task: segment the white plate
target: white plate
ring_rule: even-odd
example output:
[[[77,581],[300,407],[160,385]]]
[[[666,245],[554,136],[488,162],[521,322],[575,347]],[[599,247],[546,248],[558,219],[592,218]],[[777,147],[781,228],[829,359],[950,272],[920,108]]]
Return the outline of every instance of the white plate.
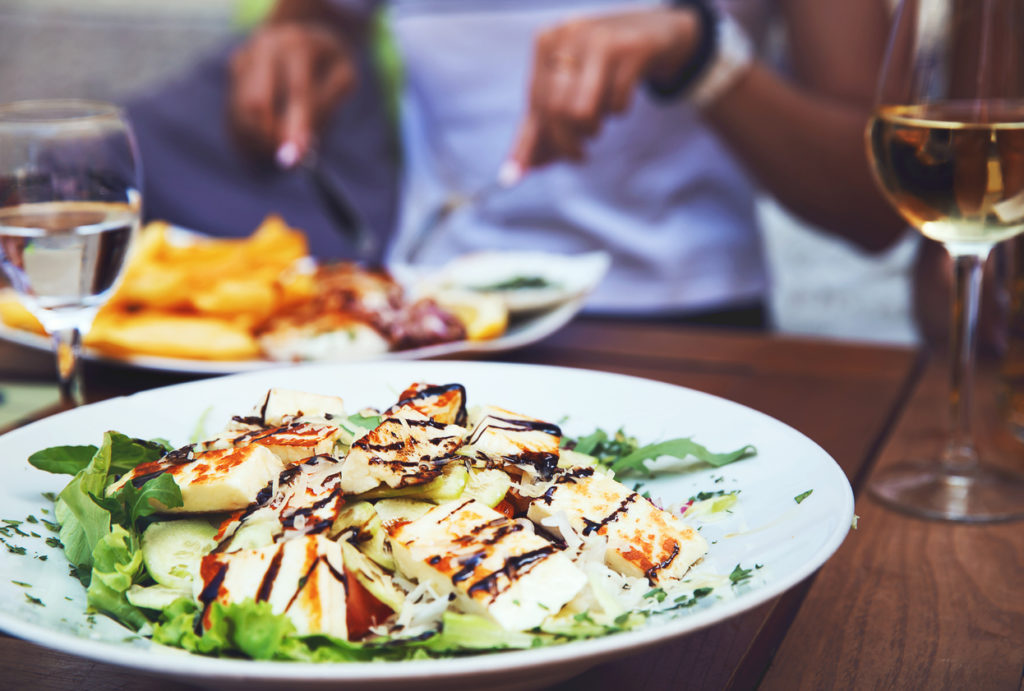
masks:
[[[398,689],[433,687],[498,689],[536,686],[572,676],[595,664],[714,624],[773,598],[810,575],[840,546],[853,517],[853,495],[844,473],[823,449],[795,430],[759,412],[707,394],[654,381],[582,370],[511,364],[446,361],[303,366],[284,370],[256,372],[183,384],[98,403],[48,418],[0,437],[0,457],[5,459],[5,480],[0,490],[4,518],[41,517],[41,492],[59,490],[69,478],[39,472],[22,460],[41,447],[60,444],[98,444],[104,430],[117,429],[135,437],[164,437],[176,444],[187,442],[201,413],[212,405],[207,420],[215,427],[248,408],[271,385],[342,395],[352,410],[367,405],[385,407],[410,381],[459,382],[466,386],[470,405],[492,403],[554,421],[569,415],[562,428],[570,435],[589,433],[596,425],[612,431],[621,426],[644,442],[690,435],[713,450],[732,450],[750,442],[759,448],[755,457],[718,469],[704,467],[652,480],[645,486],[668,506],[703,490],[742,489],[733,513],[701,530],[711,545],[704,569],[727,575],[737,563],[747,567],[763,564],[749,585],[717,588],[726,598],[708,597],[675,618],[640,630],[553,647],[440,660],[322,665],[244,661],[198,657],[153,645],[144,639],[126,640],[127,630],[101,616],[87,623],[84,590],[68,573],[62,554],[35,538],[12,538],[7,541],[29,548],[25,556],[0,550],[0,629],[51,648],[148,673],[176,677],[198,684],[301,688]],[[27,602],[26,593],[45,602],[45,608]],[[793,498],[807,490],[814,492],[798,505]],[[11,581],[32,583],[27,590]]]
[[[419,292],[429,295],[436,290],[463,290],[495,296],[501,298],[512,315],[521,315],[549,309],[592,292],[607,272],[611,263],[610,254],[602,250],[573,255],[540,251],[521,251],[497,250],[473,252],[457,257],[439,269],[415,266],[399,265],[392,267],[393,274],[407,285],[416,285]],[[542,287],[489,290],[485,288],[518,278],[541,278],[548,284]]]
[[[548,310],[531,314],[512,323],[503,335],[494,339],[482,341],[458,341],[369,356],[372,360],[410,360],[435,358],[459,354],[488,353],[510,350],[534,343],[550,335],[568,323],[583,307],[586,296],[580,295]],[[86,347],[82,352],[85,359],[119,365],[171,372],[206,374],[227,374],[279,368],[289,365],[285,362],[262,359],[227,361],[174,358],[146,355],[111,356]],[[15,343],[39,350],[49,351],[53,345],[48,337],[14,328],[0,321],[0,338]]]

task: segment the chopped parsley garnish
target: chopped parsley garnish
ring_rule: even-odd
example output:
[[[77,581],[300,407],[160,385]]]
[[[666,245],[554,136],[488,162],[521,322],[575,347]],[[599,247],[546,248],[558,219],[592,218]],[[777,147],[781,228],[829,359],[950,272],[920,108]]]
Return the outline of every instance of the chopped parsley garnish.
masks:
[[[7,543],[4,543],[5,547],[7,548],[10,553],[21,555],[25,555],[27,550],[23,547],[11,545]]]
[[[552,287],[558,286],[542,276],[530,275],[532,276],[518,276],[488,285],[471,287],[473,290],[481,292],[507,291],[531,288],[534,289]]]
[[[752,576],[753,569],[743,569],[738,563],[731,573],[730,572],[729,579],[734,586],[744,582],[753,577]]]
[[[621,614],[614,618],[614,624],[618,626],[624,625],[629,619],[632,613],[628,611]]]
[[[715,490],[711,491],[702,491],[695,495],[690,497],[687,501],[703,501],[727,494],[726,490]],[[727,493],[729,494],[738,493],[740,490],[734,490]]]
[[[693,591],[693,596],[699,599],[707,596],[713,591],[713,587],[701,587],[703,588],[698,588]]]
[[[594,624],[596,623],[591,617],[588,612],[584,611],[585,612],[578,613],[574,615],[574,620],[579,623],[587,623]]]
[[[63,549],[63,545],[59,539],[54,537],[47,537],[45,541],[48,546],[56,548]]]
[[[44,498],[52,502],[56,502],[57,498],[56,493],[52,492],[45,492],[41,494]]]
[[[656,587],[646,593],[643,597],[646,598],[654,598],[660,603],[666,599],[667,595],[666,591],[660,587]]]
[[[805,491],[799,494],[794,497],[794,501],[799,504],[809,496],[813,493],[813,489]]]
[[[45,606],[42,600],[38,598],[32,596],[27,593],[25,593],[26,600],[31,604],[41,606]]]
[[[23,587],[28,588],[32,587],[31,584],[24,582],[15,580],[11,580],[10,582],[16,585]]]
[[[28,515],[26,519],[27,523],[37,523],[39,522],[37,518],[36,517],[32,515]]]
[[[59,524],[55,522],[50,521],[46,519],[42,519],[43,525],[48,529],[53,532],[59,532],[60,528]]]

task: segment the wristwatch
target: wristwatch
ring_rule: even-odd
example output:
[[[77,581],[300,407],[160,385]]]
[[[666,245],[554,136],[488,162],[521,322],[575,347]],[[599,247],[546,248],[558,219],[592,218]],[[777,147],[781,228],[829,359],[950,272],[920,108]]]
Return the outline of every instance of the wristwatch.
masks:
[[[672,101],[684,97],[699,108],[707,107],[724,94],[749,68],[753,59],[753,46],[745,31],[729,14],[717,12],[707,0],[673,0],[673,5],[678,8],[690,8],[696,12],[700,34],[692,57],[673,79],[663,82],[648,81],[649,91],[659,100]]]

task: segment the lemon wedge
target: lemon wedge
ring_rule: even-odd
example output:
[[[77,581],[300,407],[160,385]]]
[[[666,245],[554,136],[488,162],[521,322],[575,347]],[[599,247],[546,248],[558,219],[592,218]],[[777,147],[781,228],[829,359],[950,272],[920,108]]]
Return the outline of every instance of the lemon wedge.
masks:
[[[463,323],[469,340],[476,341],[493,339],[501,336],[508,326],[509,312],[503,299],[498,296],[459,290],[443,290],[430,296],[443,308],[452,313]]]

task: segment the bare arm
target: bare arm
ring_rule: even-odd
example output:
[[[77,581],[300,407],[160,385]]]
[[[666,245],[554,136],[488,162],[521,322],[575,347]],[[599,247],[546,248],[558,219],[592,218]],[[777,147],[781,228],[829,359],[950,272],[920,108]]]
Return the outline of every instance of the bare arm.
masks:
[[[707,109],[704,116],[765,188],[797,214],[869,250],[884,249],[898,237],[905,225],[874,184],[865,151],[864,129],[871,111],[876,79],[883,55],[888,21],[886,10],[882,2],[823,2],[819,0],[788,0],[783,4],[796,82],[790,82],[757,63],[738,84]]]
[[[786,80],[758,62],[703,115],[763,186],[797,214],[869,250],[881,250],[895,240],[905,226],[875,186],[866,159],[864,135],[886,39],[888,19],[883,0],[782,0],[790,38],[796,82]],[[675,73],[688,61],[697,38],[697,18],[693,10],[661,8],[573,21],[542,32],[536,43],[528,112],[510,157],[522,170],[561,158],[579,160],[583,154],[582,142],[598,133],[603,120],[628,108],[631,93],[645,80]]]

